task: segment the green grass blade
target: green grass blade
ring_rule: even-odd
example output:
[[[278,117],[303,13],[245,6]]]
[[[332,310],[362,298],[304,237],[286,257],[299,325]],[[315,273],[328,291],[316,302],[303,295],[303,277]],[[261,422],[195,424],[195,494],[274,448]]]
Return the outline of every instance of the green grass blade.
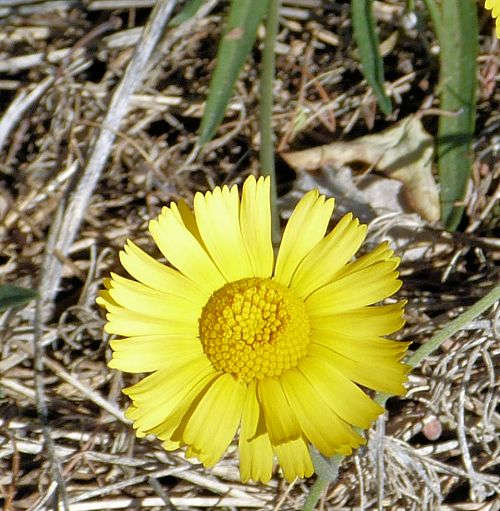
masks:
[[[34,290],[6,284],[7,285],[0,285],[0,312],[12,307],[24,305],[33,299],[37,297],[37,292]]]
[[[176,16],[172,18],[168,25],[169,27],[173,27],[178,26],[188,20],[195,15],[198,10],[203,3],[204,0],[189,0],[180,12]]]
[[[259,88],[259,114],[260,148],[259,155],[261,176],[270,176],[271,210],[271,231],[273,244],[278,246],[281,236],[281,232],[279,216],[277,205],[276,173],[275,169],[274,136],[272,122],[273,100],[273,94],[275,79],[275,52],[276,42],[279,26],[279,10],[282,0],[269,0],[266,22],[266,33],[262,55],[262,61]]]
[[[225,33],[219,44],[216,66],[212,76],[204,113],[200,127],[198,145],[201,146],[211,139],[222,120],[228,103],[233,91],[234,84],[245,61],[255,41],[257,28],[268,7],[268,0],[232,0]]]
[[[372,0],[351,0],[352,20],[355,40],[359,49],[361,63],[364,76],[376,95],[380,108],[385,115],[389,115],[392,111],[392,105],[390,100],[386,94],[384,88],[384,79],[383,62],[379,50],[379,42],[374,23],[372,5]]]
[[[476,110],[476,82],[478,46],[478,33],[477,8],[475,0],[442,0],[441,7],[443,24],[436,31],[440,38],[440,106],[442,110],[459,113],[453,116],[441,116],[439,120],[437,152],[441,187],[441,220],[448,230],[455,230],[462,217],[464,206],[459,204],[464,199],[468,180],[471,172],[471,142],[474,131]]]

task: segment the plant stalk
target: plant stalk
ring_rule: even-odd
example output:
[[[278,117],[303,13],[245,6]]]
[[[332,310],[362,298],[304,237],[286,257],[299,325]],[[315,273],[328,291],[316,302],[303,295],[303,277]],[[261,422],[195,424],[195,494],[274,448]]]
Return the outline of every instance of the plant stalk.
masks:
[[[275,72],[275,46],[279,22],[278,13],[281,0],[269,0],[266,24],[266,32],[264,44],[262,67],[260,82],[260,112],[259,125],[261,141],[259,154],[261,174],[265,176],[270,176],[271,184],[271,229],[273,245],[276,246],[279,242],[281,235],[280,228],[279,215],[277,209],[277,198],[275,164],[274,153],[274,136],[272,126],[273,88]]]

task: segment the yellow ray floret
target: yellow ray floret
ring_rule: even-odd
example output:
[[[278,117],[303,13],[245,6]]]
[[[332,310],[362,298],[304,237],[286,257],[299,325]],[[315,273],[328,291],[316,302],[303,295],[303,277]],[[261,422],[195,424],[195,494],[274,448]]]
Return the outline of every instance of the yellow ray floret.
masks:
[[[209,468],[218,462],[239,431],[238,447],[241,479],[266,482],[272,477],[274,462],[278,462],[287,481],[312,475],[313,467],[309,450],[312,445],[324,456],[347,455],[366,441],[355,428],[368,428],[383,411],[360,386],[395,394],[403,394],[409,368],[401,362],[408,344],[384,338],[403,326],[404,302],[380,304],[400,289],[397,269],[399,260],[385,242],[357,259],[353,258],[366,237],[366,227],[349,213],[327,234],[334,203],[314,190],[308,193],[298,203],[287,224],[275,261],[271,237],[270,179],[249,177],[243,184],[241,198],[237,186],[218,188],[195,196],[193,210],[183,201],[165,206],[158,217],[150,222],[149,231],[167,263],[158,262],[129,240],[119,258],[131,279],[112,273],[97,301],[107,311],[105,331],[116,336],[110,343],[113,353],[109,367],[132,373],[152,373],[123,391],[132,401],[125,415],[132,421],[138,437],[155,434],[167,451],[185,447],[187,457],[195,457]]]
[[[493,18],[496,18],[496,32],[497,38],[499,38],[500,40],[500,0],[485,0],[485,8],[492,10],[491,14]]]

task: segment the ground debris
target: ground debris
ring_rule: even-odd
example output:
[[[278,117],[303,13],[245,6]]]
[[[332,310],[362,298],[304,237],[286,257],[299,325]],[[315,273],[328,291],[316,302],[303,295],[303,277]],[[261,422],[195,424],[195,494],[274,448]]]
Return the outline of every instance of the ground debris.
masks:
[[[119,390],[134,379],[107,368],[109,338],[101,332],[104,320],[94,301],[102,280],[111,270],[122,274],[117,255],[128,237],[158,256],[146,231],[148,222],[167,202],[225,183],[240,182],[250,172],[258,173],[258,64],[262,33],[255,51],[236,86],[235,95],[216,138],[192,162],[187,159],[195,145],[226,4],[214,1],[212,9],[188,30],[168,31],[151,57],[155,62],[141,87],[132,94],[122,124],[110,127],[117,136],[97,187],[85,209],[84,221],[66,254],[55,254],[64,265],[55,300],[38,312],[46,319],[42,332],[34,332],[34,306],[0,315],[0,502],[5,510],[52,509],[58,486],[49,466],[45,433],[52,439],[52,455],[58,460],[65,497],[71,510],[164,508],[300,509],[312,480],[286,485],[277,473],[268,485],[240,484],[235,448],[210,472],[184,458],[182,453],[166,453],[156,441],[136,439],[123,413],[127,401]],[[0,10],[0,281],[26,287],[37,288],[51,227],[88,158],[116,86],[124,74],[154,1],[148,0],[2,0]],[[324,509],[493,509],[500,482],[495,473],[500,455],[497,383],[493,363],[498,354],[498,310],[483,316],[448,342],[411,375],[407,397],[389,400],[386,423],[377,423],[368,433],[369,444],[343,463],[339,479],[323,496]],[[281,14],[273,122],[278,152],[290,152],[379,133],[412,114],[435,108],[436,66],[431,50],[436,44],[430,31],[402,27],[401,18],[407,3],[401,0],[374,1],[382,41],[389,41],[387,88],[395,107],[393,118],[384,119],[360,72],[350,28],[349,1],[287,0]],[[497,281],[498,240],[493,235],[499,219],[497,150],[493,134],[498,131],[498,59],[489,27],[481,36],[478,126],[474,141],[475,161],[462,233],[445,233],[439,227],[405,214],[369,216],[369,241],[393,239],[402,255],[403,288],[399,296],[408,300],[407,326],[397,335],[417,347],[452,318],[485,294]],[[46,432],[38,419],[32,341],[35,333],[44,349],[43,371],[48,423]],[[303,182],[283,159],[277,157],[278,187],[285,216]],[[436,117],[425,116],[424,128],[435,135]],[[361,174],[354,166],[347,171],[356,179]]]

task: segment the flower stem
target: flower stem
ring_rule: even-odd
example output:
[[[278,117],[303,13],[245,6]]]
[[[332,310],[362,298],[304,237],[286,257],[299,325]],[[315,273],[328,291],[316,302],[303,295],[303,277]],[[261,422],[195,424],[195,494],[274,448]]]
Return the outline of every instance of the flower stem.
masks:
[[[318,477],[310,489],[305,502],[303,509],[303,511],[313,511],[323,492],[332,481]]]
[[[303,511],[313,511],[322,494],[331,482],[332,483],[337,479],[340,465],[344,457],[340,455],[335,455],[328,459],[321,455],[315,448],[311,448],[310,452],[317,478],[310,490],[305,502],[303,509]]]
[[[479,315],[485,311],[500,299],[500,286],[495,286],[490,292],[459,316],[448,323],[445,327],[440,330],[428,341],[417,349],[405,362],[414,368],[424,359],[433,352],[447,339],[464,327]]]
[[[271,182],[271,206],[272,238],[274,246],[279,243],[280,235],[280,226],[277,208],[277,199],[275,165],[274,156],[274,140],[272,126],[273,88],[275,69],[275,46],[279,22],[278,15],[280,0],[269,0],[268,10],[266,22],[266,33],[264,45],[261,77],[260,80],[260,117],[259,122],[261,142],[259,156],[260,160],[261,174],[265,176],[270,176]]]

